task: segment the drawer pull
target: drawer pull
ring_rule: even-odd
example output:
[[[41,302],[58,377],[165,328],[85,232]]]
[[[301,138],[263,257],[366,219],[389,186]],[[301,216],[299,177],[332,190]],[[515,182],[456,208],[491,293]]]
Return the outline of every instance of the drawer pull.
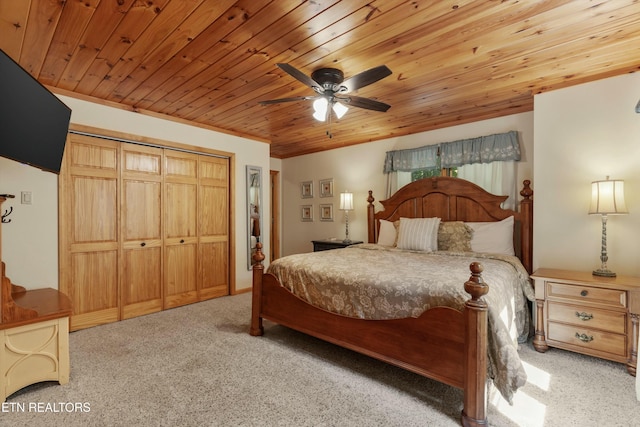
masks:
[[[581,296],[586,297],[588,295],[588,291],[586,290],[582,290],[580,294]]]
[[[140,245],[141,247],[145,247],[146,245],[145,241],[144,243],[143,241]]]
[[[593,314],[589,314],[585,312],[577,312],[576,310],[575,314],[579,319],[583,321],[587,321],[593,319]]]
[[[593,336],[589,336],[583,333],[583,334],[576,332],[575,337],[583,342],[587,343],[593,341]]]

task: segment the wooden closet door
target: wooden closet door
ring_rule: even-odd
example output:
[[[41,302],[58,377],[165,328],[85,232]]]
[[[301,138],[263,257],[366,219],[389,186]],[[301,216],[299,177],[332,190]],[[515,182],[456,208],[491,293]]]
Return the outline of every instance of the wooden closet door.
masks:
[[[72,300],[73,311],[70,321],[70,329],[75,330],[119,320],[118,298],[119,278],[119,223],[118,219],[119,199],[119,143],[69,133],[61,174],[59,189],[59,224],[60,290]]]
[[[121,213],[122,269],[122,295],[121,299],[122,319],[125,319],[162,310],[163,254],[162,215],[163,149],[131,144],[122,144],[122,170],[121,175],[122,197]]]
[[[164,307],[169,308],[191,303],[198,301],[197,286],[198,258],[197,210],[198,202],[198,155],[184,152],[165,150],[165,181],[164,226],[165,256]]]
[[[198,205],[200,231],[199,236],[200,260],[201,266],[200,270],[199,295],[201,300],[217,297],[229,294],[229,205],[229,160],[225,158],[219,158],[201,155],[199,163],[200,179]]]

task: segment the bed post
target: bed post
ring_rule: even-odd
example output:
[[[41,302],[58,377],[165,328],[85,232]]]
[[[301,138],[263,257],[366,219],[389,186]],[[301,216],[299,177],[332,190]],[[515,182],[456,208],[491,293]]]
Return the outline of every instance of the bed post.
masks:
[[[368,243],[376,243],[377,239],[377,232],[376,228],[374,203],[375,199],[372,195],[372,190],[368,190],[368,196],[367,200],[368,204],[367,209],[368,231]]]
[[[520,210],[522,217],[521,244],[522,251],[521,255],[523,265],[530,274],[534,272],[532,271],[533,263],[533,210],[533,199],[532,201],[533,190],[530,188],[531,180],[523,180],[523,188],[520,192],[520,194],[523,198],[520,203]]]
[[[264,267],[263,264],[265,257],[261,250],[263,245],[258,241],[256,244],[256,251],[252,258],[257,262],[253,265],[252,298],[252,313],[250,331],[250,335],[255,336],[261,336],[264,332],[261,315],[262,307],[261,300],[262,302],[262,284]]]
[[[464,365],[465,372],[464,379],[464,404],[462,414],[462,425],[466,427],[488,426],[486,411],[487,404],[486,389],[487,363],[487,319],[488,307],[486,302],[479,299],[489,291],[489,287],[484,282],[481,275],[483,268],[480,263],[474,262],[470,264],[471,275],[469,279],[464,285],[465,291],[471,295],[471,299],[466,302],[464,312],[466,329],[465,334],[465,342]]]

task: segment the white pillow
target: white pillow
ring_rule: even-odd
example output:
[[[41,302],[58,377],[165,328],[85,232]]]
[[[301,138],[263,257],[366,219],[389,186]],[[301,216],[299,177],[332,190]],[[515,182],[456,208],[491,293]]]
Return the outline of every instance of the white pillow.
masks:
[[[513,242],[514,217],[512,216],[498,222],[466,222],[474,231],[471,240],[471,248],[473,252],[501,254],[508,255],[515,255]]]
[[[398,235],[397,247],[401,249],[427,251],[437,251],[437,240],[440,218],[400,218],[400,223]]]
[[[380,220],[380,224],[379,233],[377,244],[385,246],[394,246],[396,243],[397,232],[393,222],[385,220]]]

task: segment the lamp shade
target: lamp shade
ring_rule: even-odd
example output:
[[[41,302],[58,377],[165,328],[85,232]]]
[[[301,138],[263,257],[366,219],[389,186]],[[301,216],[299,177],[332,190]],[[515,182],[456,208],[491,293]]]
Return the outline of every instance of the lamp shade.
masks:
[[[592,182],[592,196],[589,214],[596,214],[607,215],[624,214],[628,214],[626,207],[624,197],[624,181],[620,180],[609,180],[607,176],[607,180],[601,181],[596,181]]]
[[[348,107],[338,102],[333,102],[333,106],[332,108],[336,115],[338,119],[341,119],[348,110]]]
[[[353,210],[353,194],[349,192],[342,192],[340,195],[340,210]]]
[[[328,107],[328,102],[326,98],[322,97],[314,101],[313,104],[314,112],[313,116],[316,120],[321,121],[325,121],[326,119]]]

